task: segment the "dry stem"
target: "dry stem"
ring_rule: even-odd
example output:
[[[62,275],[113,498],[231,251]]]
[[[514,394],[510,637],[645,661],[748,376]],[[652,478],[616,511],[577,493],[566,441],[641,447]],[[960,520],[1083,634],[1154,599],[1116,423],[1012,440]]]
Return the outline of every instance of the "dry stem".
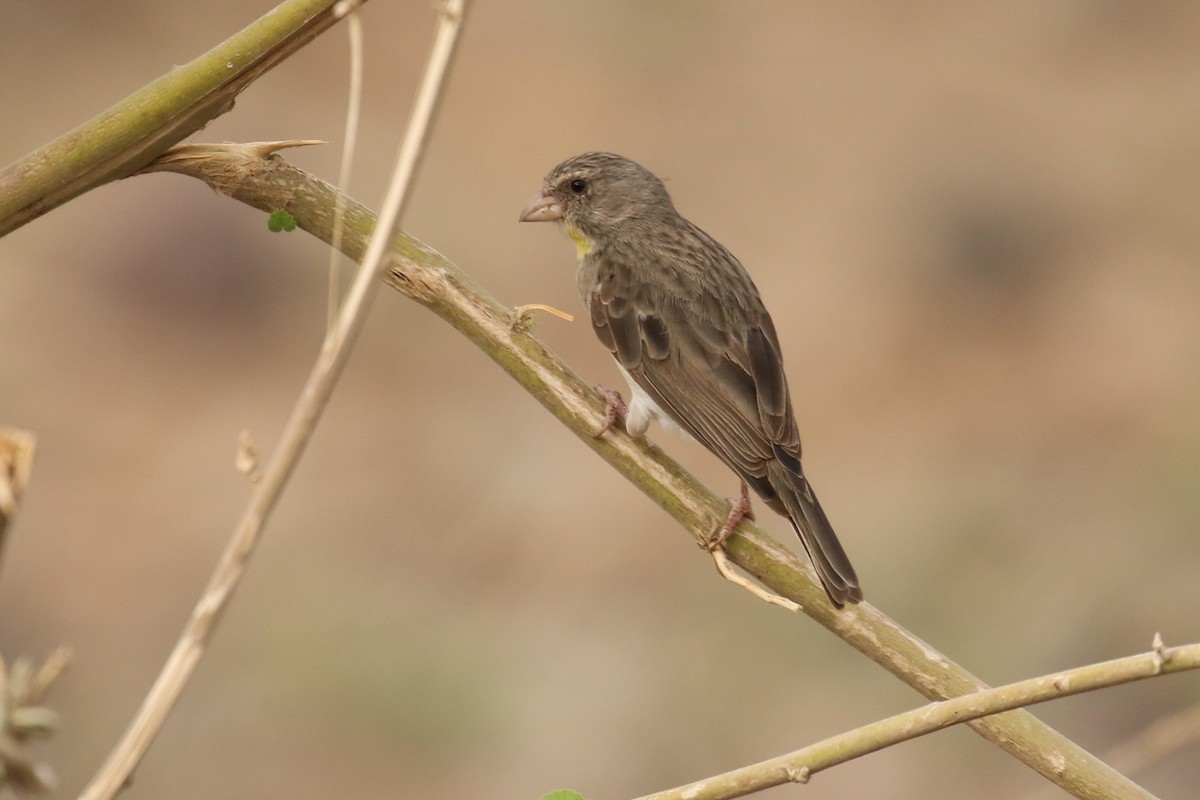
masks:
[[[8,528],[18,509],[20,500],[29,479],[36,442],[36,438],[32,433],[0,425],[0,557],[2,557]]]
[[[126,733],[81,797],[85,800],[108,800],[123,786],[153,740],[203,654],[215,626],[240,581],[265,524],[312,433],[360,331],[386,265],[382,255],[399,219],[428,131],[462,20],[464,0],[455,0],[440,15],[434,45],[399,154],[396,170],[386,197],[380,221],[333,329],[328,336],[282,435],[281,441],[253,492],[248,505],[185,629]]]

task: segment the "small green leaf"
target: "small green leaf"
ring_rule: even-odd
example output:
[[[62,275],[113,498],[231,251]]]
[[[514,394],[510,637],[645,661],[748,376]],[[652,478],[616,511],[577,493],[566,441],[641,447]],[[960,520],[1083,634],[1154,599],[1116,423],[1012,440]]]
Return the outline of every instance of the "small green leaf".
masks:
[[[273,232],[278,232],[283,231],[290,232],[296,229],[296,223],[295,219],[291,214],[284,210],[280,209],[271,213],[268,219],[267,225],[269,230]]]
[[[571,790],[564,789],[560,789],[545,795],[541,800],[586,800],[583,796]]]

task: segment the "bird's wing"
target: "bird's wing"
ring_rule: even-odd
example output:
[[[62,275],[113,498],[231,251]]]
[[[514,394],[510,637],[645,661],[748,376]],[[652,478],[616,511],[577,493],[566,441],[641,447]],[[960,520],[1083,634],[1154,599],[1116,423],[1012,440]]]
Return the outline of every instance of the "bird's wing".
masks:
[[[726,269],[695,269],[675,274],[654,292],[648,292],[645,277],[617,268],[617,262],[601,264],[587,298],[594,330],[625,370],[664,412],[746,481],[773,510],[790,518],[832,601],[838,605],[863,599],[857,577],[805,476],[800,463],[800,443],[773,324],[745,271],[716,243],[714,252],[731,260]],[[678,260],[639,265],[640,269],[676,269]]]
[[[765,478],[768,462],[777,458],[799,473],[800,445],[774,327],[742,267],[734,260],[735,270],[704,270],[695,281],[682,274],[665,291],[647,292],[645,285],[632,271],[606,266],[588,297],[594,331],[621,365],[672,419],[747,480]],[[743,287],[721,285],[721,278],[745,282]],[[730,303],[731,294],[744,300],[744,304]]]

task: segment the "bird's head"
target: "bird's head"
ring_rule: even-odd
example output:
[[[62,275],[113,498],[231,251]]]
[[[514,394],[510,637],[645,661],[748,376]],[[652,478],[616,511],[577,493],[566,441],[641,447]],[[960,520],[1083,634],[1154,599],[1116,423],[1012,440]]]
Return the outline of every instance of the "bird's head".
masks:
[[[602,245],[618,233],[644,221],[674,214],[674,207],[662,181],[637,163],[613,153],[593,152],[571,158],[558,165],[547,175],[540,190],[521,213],[520,222],[559,221],[577,246],[581,257],[598,244]]]

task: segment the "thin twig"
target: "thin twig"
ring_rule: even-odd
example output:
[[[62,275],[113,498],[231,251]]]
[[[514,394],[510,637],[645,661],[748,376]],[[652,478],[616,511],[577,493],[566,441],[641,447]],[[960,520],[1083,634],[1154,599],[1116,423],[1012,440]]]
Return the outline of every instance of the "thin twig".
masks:
[[[339,296],[338,266],[341,256],[340,247],[343,231],[343,223],[345,208],[345,194],[349,192],[349,183],[358,133],[362,95],[364,50],[362,25],[359,0],[343,0],[334,7],[334,15],[346,16],[349,45],[350,65],[349,97],[343,132],[343,144],[339,166],[338,185],[341,191],[335,213],[335,221],[330,249],[327,307],[327,328],[332,329],[336,318]]]
[[[728,557],[722,549],[718,548],[711,551],[718,572],[726,579],[744,589],[765,602],[781,607],[793,612],[801,610],[799,604],[789,599],[780,596],[750,581],[739,574],[729,565]]]
[[[384,201],[379,224],[339,314],[337,324],[328,335],[260,483],[255,487],[248,505],[185,629],[126,733],[81,797],[85,800],[108,800],[123,786],[153,740],[195,668],[220,617],[240,581],[265,524],[308,441],[329,398],[362,325],[387,264],[382,257],[402,211],[429,128],[463,18],[464,0],[453,0],[441,14],[427,68],[399,154],[396,169]]]
[[[7,530],[17,512],[21,497],[29,480],[36,443],[36,438],[32,433],[0,425],[0,557],[2,557],[7,535]]]
[[[637,800],[729,800],[789,782],[806,782],[816,773],[865,755],[951,726],[1018,708],[1133,681],[1200,667],[1200,643],[1166,649],[1167,658],[1161,660],[1154,651],[1019,682],[923,706],[827,739],[791,753],[668,790],[644,796]]]
[[[727,516],[727,504],[652,445],[615,430],[598,440],[592,436],[604,416],[605,404],[592,388],[536,339],[513,324],[515,316],[443,256],[410,236],[395,237],[392,268],[385,278],[394,288],[429,308],[472,341],[584,442],[677,520],[697,544],[707,541],[713,527]],[[948,699],[990,687],[867,603],[833,610],[807,564],[756,526],[745,521],[724,547],[730,560],[774,592],[800,604],[805,613],[931,700]],[[278,158],[262,159],[262,144],[252,147],[241,145],[194,145],[194,157],[176,158],[169,153],[148,169],[179,172],[200,178],[217,190],[268,213],[281,207],[293,215],[300,227],[329,242],[337,190]],[[1076,797],[1092,800],[1144,800],[1152,795],[1024,710],[968,722],[974,730]],[[375,220],[368,209],[352,201],[347,202],[344,253],[358,258]]]

